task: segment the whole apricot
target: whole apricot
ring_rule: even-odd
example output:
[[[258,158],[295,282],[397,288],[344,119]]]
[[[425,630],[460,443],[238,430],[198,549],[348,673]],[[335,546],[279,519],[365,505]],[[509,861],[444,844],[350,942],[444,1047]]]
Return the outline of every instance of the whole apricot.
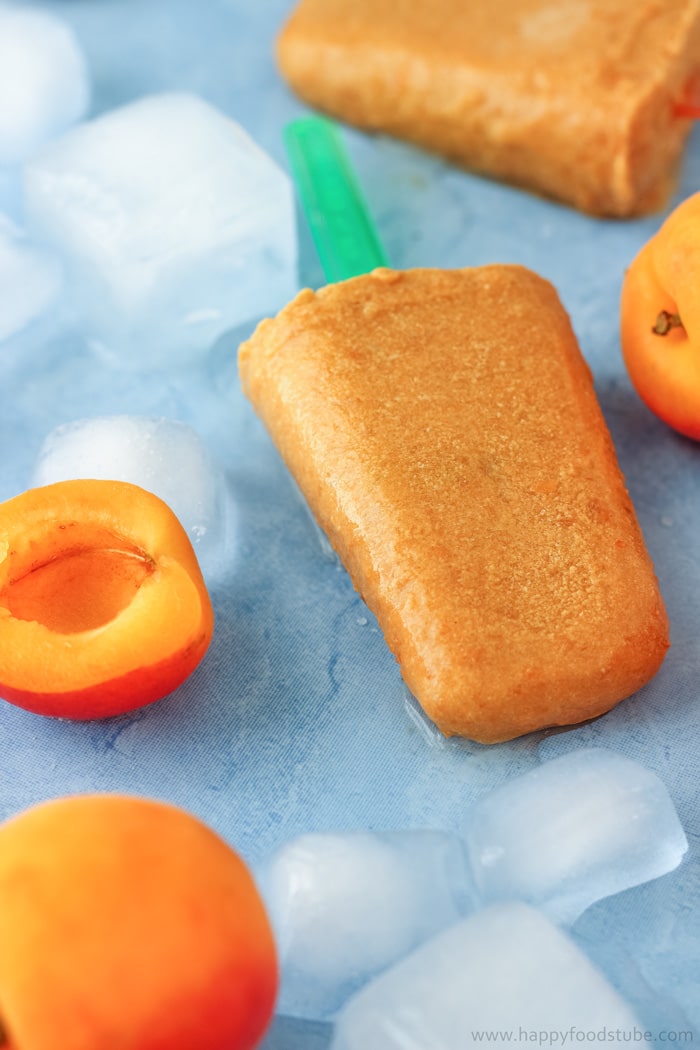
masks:
[[[0,505],[0,697],[39,714],[85,719],[115,715],[162,698],[181,684],[201,661],[213,635],[213,613],[205,582],[188,536],[172,509],[154,494],[126,482],[77,479],[32,489]]]
[[[700,192],[683,201],[671,214],[635,257],[625,275],[621,299],[621,343],[624,360],[632,382],[641,398],[656,415],[674,429],[695,440],[700,440]]]
[[[196,818],[170,804],[121,795],[85,795],[45,802],[0,825],[0,1019],[4,1045],[15,1050],[203,1050],[250,1050],[259,1043],[271,1018],[277,990],[278,970],[272,932],[262,900],[245,863],[226,843]]]

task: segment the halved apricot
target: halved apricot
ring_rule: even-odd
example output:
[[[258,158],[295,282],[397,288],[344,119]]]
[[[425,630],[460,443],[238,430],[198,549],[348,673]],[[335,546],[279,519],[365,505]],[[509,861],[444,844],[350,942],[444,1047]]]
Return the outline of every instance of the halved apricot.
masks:
[[[201,661],[213,634],[213,610],[197,559],[185,530],[169,506],[150,492],[125,482],[75,480],[32,489],[0,505],[0,697],[35,713],[79,719],[90,719],[119,714],[164,697],[182,683]]]
[[[123,795],[97,794],[46,801],[5,822],[0,828],[0,1045],[16,1050],[168,1050],[187,1047],[199,1050],[249,1050],[258,1044],[271,1019],[278,985],[278,966],[273,936],[266,910],[248,867],[228,844],[194,816],[171,804]]]

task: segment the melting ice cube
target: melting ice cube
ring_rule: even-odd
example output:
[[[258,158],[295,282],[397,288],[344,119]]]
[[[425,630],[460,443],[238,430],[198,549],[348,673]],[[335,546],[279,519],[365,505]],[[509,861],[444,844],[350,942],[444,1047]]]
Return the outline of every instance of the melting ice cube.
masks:
[[[445,832],[416,830],[376,833],[306,834],[290,842],[271,857],[258,875],[276,934],[282,971],[279,1013],[319,1020],[334,1013],[354,990],[428,938],[459,919],[469,907],[467,875],[461,842]]]
[[[205,576],[212,573],[222,557],[226,528],[223,477],[197,432],[187,425],[173,420],[134,416],[114,416],[78,420],[59,426],[47,435],[39,452],[32,481],[37,486],[77,478],[90,478],[131,482],[156,494],[172,508],[190,537]]]
[[[84,116],[89,104],[89,76],[84,56],[72,29],[59,18],[38,9],[22,9],[18,5],[0,4],[0,167],[20,164],[48,139],[61,133]]]
[[[475,913],[431,940],[358,992],[339,1013],[331,1050],[460,1050],[487,1045],[502,1047],[516,1042],[564,1046],[603,1040],[608,1047],[624,1047],[633,1042],[635,1031],[643,1042],[643,1030],[635,1014],[575,944],[542,914],[522,903],[512,902],[492,906]]]
[[[42,315],[56,302],[62,283],[61,269],[56,259],[32,245],[20,229],[7,216],[0,214],[0,342],[8,338]]]
[[[296,290],[296,234],[292,182],[237,124],[200,98],[184,93],[167,93],[142,99],[75,128],[40,152],[25,169],[24,188],[27,221],[38,236],[54,246],[67,261],[73,306],[89,336],[123,361],[140,366],[157,366],[190,356],[211,345],[221,333],[245,321],[280,309]]]
[[[477,802],[467,814],[466,841],[475,887],[483,902],[516,899],[541,907],[554,921],[572,924],[585,909],[598,900],[663,875],[678,866],[689,845],[666,787],[654,773],[625,756],[606,749],[588,747],[560,756],[512,780]]]
[[[17,222],[21,221],[22,211],[22,198],[20,169],[14,168],[0,168],[0,213],[2,217],[0,221],[4,222],[8,219]]]

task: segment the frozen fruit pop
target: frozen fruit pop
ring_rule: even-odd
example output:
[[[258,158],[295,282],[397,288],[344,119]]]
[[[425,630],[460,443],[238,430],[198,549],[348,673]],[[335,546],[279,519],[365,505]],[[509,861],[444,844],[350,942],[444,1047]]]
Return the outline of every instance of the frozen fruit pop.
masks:
[[[313,106],[364,129],[390,133],[457,160],[468,167],[560,199],[593,214],[626,216],[654,209],[665,203],[691,123],[681,104],[688,84],[698,72],[700,48],[700,6],[696,0],[573,0],[563,5],[547,0],[425,0],[377,4],[376,0],[300,0],[279,36],[277,52],[281,72],[298,95]]]
[[[489,743],[545,727],[576,722],[600,714],[642,686],[657,671],[668,646],[668,622],[654,573],[594,391],[592,379],[555,288],[526,268],[500,265],[459,270],[423,269],[399,272],[383,267],[356,276],[362,257],[367,265],[384,258],[360,191],[331,124],[312,118],[288,127],[289,155],[327,276],[348,277],[315,293],[306,289],[274,319],[263,321],[238,355],[242,384],[323,528],[380,625],[411,691],[442,731]],[[358,231],[359,247],[347,238],[352,222]]]
[[[552,285],[523,267],[498,265],[454,271],[423,269],[401,272],[384,269],[301,294],[274,319],[263,321],[239,352],[242,385],[362,596],[376,616],[409,688],[441,731],[485,742],[502,741],[540,728],[578,722],[601,714],[645,684],[659,668],[668,645],[668,624],[657,582],[592,384],[568,318]]]

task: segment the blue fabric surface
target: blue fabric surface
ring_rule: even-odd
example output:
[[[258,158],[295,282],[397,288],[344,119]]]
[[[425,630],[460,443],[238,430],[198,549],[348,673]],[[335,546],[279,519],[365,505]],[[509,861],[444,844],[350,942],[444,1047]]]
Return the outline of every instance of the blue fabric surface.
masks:
[[[236,554],[212,594],[217,624],[212,648],[197,672],[172,696],[149,708],[97,724],[48,720],[0,703],[0,818],[50,797],[85,791],[125,791],[169,800],[202,817],[252,862],[303,831],[427,827],[460,831],[471,802],[509,778],[554,755],[588,744],[616,749],[655,770],[668,787],[690,841],[690,853],[677,873],[596,905],[577,924],[592,941],[618,943],[637,963],[650,987],[678,1004],[689,1022],[700,1028],[700,706],[697,693],[700,680],[700,447],[669,431],[637,400],[620,359],[617,300],[624,269],[664,216],[626,222],[600,221],[463,172],[404,144],[347,130],[345,140],[392,264],[400,268],[518,261],[555,282],[595,377],[597,389],[659,577],[671,621],[672,649],[655,681],[604,718],[572,731],[537,734],[496,748],[438,738],[415,714],[381,633],[341,567],[327,556],[279,458],[237,387],[236,348],[254,324],[222,338],[198,368],[147,374],[107,369],[79,339],[48,320],[0,347],[0,499],[25,490],[40,443],[54,425],[85,416],[124,413],[168,416],[191,424],[204,437],[223,468],[235,516]],[[43,5],[71,21],[88,55],[94,83],[93,114],[159,89],[194,90],[236,119],[285,168],[281,129],[303,110],[274,71],[273,40],[292,4],[289,0],[199,0],[53,0]],[[322,1035],[282,1026],[267,1039],[270,1050],[322,1045]],[[676,200],[700,188],[700,136],[693,135]],[[300,221],[300,284],[323,284],[309,235]]]

